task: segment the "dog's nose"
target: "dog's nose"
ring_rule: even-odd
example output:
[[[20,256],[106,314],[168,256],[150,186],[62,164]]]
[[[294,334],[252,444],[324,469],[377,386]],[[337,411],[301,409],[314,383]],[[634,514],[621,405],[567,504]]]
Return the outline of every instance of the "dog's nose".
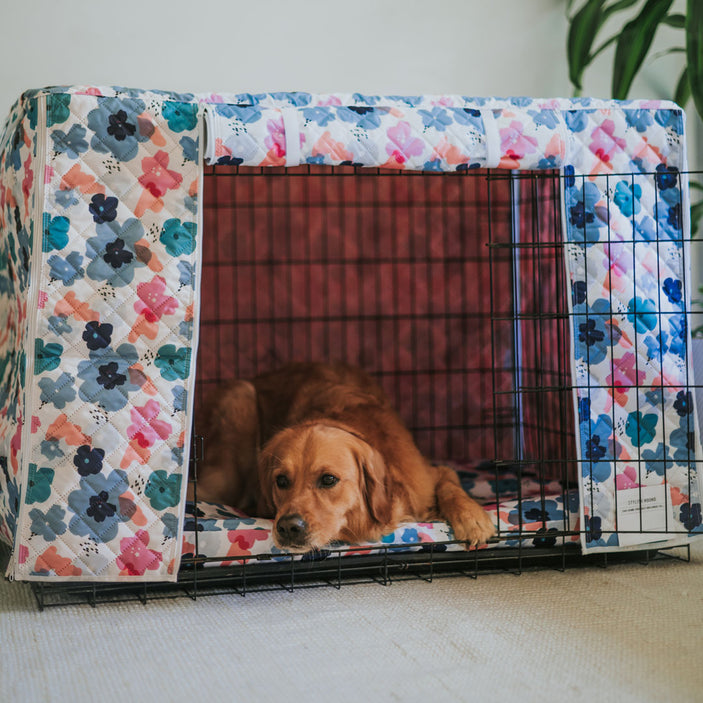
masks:
[[[276,530],[281,541],[284,544],[299,546],[305,544],[307,533],[307,524],[300,514],[289,514],[281,517],[278,521],[276,526]]]

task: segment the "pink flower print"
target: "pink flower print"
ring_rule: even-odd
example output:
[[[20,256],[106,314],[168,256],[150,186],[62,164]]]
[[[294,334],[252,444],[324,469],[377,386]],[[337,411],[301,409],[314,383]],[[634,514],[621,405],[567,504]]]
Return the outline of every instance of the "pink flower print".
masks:
[[[500,164],[501,167],[516,168],[520,166],[519,162],[525,155],[536,151],[537,139],[524,134],[524,124],[517,120],[512,120],[510,125],[499,130],[501,141],[501,152],[502,156]]]
[[[167,153],[163,151],[158,151],[154,157],[145,157],[142,161],[142,167],[143,173],[138,179],[139,183],[155,198],[159,198],[165,194],[170,189],[175,189],[179,187],[182,181],[182,175],[175,171],[168,170],[169,161],[169,157]]]
[[[138,530],[135,536],[124,538],[120,541],[120,548],[121,552],[116,561],[117,565],[122,571],[126,571],[129,575],[136,575],[140,576],[144,574],[146,570],[156,570],[159,568],[163,558],[161,553],[147,548],[150,540],[147,530]]]
[[[282,117],[277,119],[268,121],[267,124],[268,135],[264,140],[265,145],[270,155],[279,158],[283,157],[286,153],[285,142],[285,130]]]
[[[158,439],[164,440],[169,437],[172,431],[172,427],[170,423],[157,419],[160,412],[160,407],[157,401],[151,399],[143,407],[138,406],[130,410],[131,414],[132,424],[127,429],[127,434],[130,440],[135,440],[139,447],[145,448],[153,446]]]
[[[589,148],[602,162],[609,165],[614,152],[624,150],[625,146],[625,140],[615,136],[615,124],[613,120],[605,120],[602,124],[595,128],[591,135],[592,141]]]
[[[404,164],[411,156],[418,156],[422,154],[424,148],[424,144],[422,140],[412,136],[411,126],[406,122],[401,121],[395,126],[388,129],[387,134],[389,142],[386,146],[386,153],[399,164]]]
[[[616,476],[616,489],[621,490],[637,488],[643,485],[643,484],[638,483],[636,469],[632,466],[627,466],[622,473]]]
[[[165,279],[160,276],[155,276],[150,282],[137,284],[137,294],[140,300],[134,304],[134,308],[137,313],[144,316],[147,322],[153,323],[159,321],[163,315],[172,315],[178,308],[178,303],[175,297],[165,295],[166,285]]]
[[[628,352],[614,365],[613,373],[606,377],[606,382],[609,387],[612,387],[613,397],[614,401],[624,407],[628,402],[628,390],[643,383],[646,373],[635,368],[636,357],[634,353]]]

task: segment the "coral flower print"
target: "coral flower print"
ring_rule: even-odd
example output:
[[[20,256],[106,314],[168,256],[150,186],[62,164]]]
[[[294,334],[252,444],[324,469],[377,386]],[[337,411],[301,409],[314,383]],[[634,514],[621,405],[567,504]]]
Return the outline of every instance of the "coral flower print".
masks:
[[[129,575],[134,575],[141,576],[148,570],[155,570],[159,569],[162,559],[162,554],[148,548],[150,540],[148,532],[144,530],[138,530],[135,536],[124,538],[120,540],[120,548],[121,552],[116,561],[118,567]]]

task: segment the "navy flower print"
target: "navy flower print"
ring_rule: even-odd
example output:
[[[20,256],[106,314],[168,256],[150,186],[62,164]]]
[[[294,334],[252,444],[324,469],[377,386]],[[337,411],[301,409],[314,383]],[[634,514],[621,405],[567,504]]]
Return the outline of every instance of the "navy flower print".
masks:
[[[112,390],[116,387],[124,384],[127,378],[125,374],[119,372],[119,367],[117,362],[108,362],[110,363],[98,367],[99,373],[97,377],[97,382],[108,390]]]
[[[89,445],[81,445],[77,450],[73,462],[81,476],[86,476],[99,473],[102,469],[105,452],[102,448],[94,448]]]
[[[111,222],[116,219],[118,200],[114,197],[107,197],[103,194],[99,193],[94,195],[89,206],[89,210],[93,217],[95,223]]]
[[[102,491],[97,495],[91,496],[89,499],[89,506],[86,512],[88,516],[93,518],[97,522],[102,522],[108,517],[114,516],[116,511],[116,506],[113,504],[108,502],[109,496],[108,491]]]
[[[101,324],[96,321],[87,322],[82,338],[86,343],[89,350],[94,350],[107,348],[111,341],[111,335],[114,327],[108,323]]]

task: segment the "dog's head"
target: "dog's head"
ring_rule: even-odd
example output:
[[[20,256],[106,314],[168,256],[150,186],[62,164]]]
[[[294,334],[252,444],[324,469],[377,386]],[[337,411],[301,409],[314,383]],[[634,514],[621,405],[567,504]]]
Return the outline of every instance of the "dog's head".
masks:
[[[386,477],[386,467],[382,456],[362,438],[344,427],[320,423],[305,423],[284,430],[273,436],[261,450],[258,466],[264,509],[275,515],[273,537],[276,546],[295,552],[304,552],[321,548],[335,541],[355,542],[368,539],[391,519],[391,508]]]

